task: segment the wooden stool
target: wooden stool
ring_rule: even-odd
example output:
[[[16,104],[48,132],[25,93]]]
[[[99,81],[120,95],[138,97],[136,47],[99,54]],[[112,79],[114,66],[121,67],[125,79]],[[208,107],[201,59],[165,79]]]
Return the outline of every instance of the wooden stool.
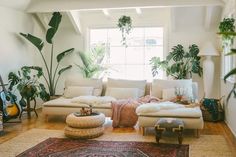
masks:
[[[182,120],[173,118],[160,118],[155,125],[156,137],[156,142],[159,143],[160,138],[161,140],[162,132],[167,130],[168,131],[177,132],[178,134],[178,140],[179,144],[182,144],[183,136],[183,134],[184,124]]]

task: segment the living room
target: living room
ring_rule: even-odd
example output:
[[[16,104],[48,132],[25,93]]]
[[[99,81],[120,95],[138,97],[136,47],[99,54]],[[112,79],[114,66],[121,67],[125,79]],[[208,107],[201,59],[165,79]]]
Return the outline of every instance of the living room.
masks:
[[[235,59],[234,55],[236,44],[234,40],[235,35],[236,1],[232,0],[134,0],[128,1],[122,0],[116,1],[96,0],[19,0],[14,2],[3,0],[0,3],[0,16],[3,21],[0,24],[1,51],[0,64],[1,88],[0,156],[110,156],[160,156],[173,157],[203,156],[211,157],[220,156],[225,157],[236,156],[235,89]],[[4,99],[10,97],[10,101]]]

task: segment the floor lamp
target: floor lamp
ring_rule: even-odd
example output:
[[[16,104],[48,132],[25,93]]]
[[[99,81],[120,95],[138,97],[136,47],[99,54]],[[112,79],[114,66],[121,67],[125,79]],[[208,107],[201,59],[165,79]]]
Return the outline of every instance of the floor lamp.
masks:
[[[200,50],[199,56],[202,56],[206,58],[203,61],[203,77],[204,91],[204,95],[206,98],[210,98],[212,97],[212,93],[214,78],[214,63],[212,59],[212,56],[219,56],[219,54],[215,47],[214,46],[211,42],[206,42]]]

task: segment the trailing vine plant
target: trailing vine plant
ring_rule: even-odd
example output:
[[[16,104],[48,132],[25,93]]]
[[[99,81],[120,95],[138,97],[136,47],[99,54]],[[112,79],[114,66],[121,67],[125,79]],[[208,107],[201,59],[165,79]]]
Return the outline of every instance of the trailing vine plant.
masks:
[[[132,22],[131,17],[123,15],[124,16],[122,16],[119,18],[117,26],[118,26],[122,34],[122,45],[127,46],[125,47],[129,46],[127,44],[127,37],[132,29]]]
[[[236,48],[232,48],[233,42],[236,35],[235,28],[235,19],[233,18],[224,18],[223,21],[220,22],[219,29],[220,33],[219,31],[218,34],[221,35],[222,41],[222,45],[223,51],[226,56],[236,55]],[[227,79],[232,76],[236,75],[236,68],[234,68],[228,72],[224,77],[224,78],[225,83]],[[228,95],[227,99],[227,103],[228,102],[232,94],[236,99],[236,83],[234,83],[233,87]]]

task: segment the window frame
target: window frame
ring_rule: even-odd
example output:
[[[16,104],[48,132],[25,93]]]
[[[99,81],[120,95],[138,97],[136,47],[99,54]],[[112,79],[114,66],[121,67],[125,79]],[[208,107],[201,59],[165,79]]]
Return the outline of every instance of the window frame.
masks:
[[[142,25],[144,26],[133,26],[133,28],[150,28],[161,27],[163,30],[163,59],[165,59],[168,54],[168,27],[164,25],[152,25],[148,26]],[[118,27],[110,26],[94,26],[90,27],[87,27],[85,38],[85,41],[87,42],[84,43],[85,51],[88,52],[90,48],[90,30],[93,29],[115,29]],[[165,72],[164,71],[163,76],[162,80],[163,79],[167,77]],[[149,79],[156,79],[153,77],[151,78]],[[152,80],[147,80],[150,81]]]

